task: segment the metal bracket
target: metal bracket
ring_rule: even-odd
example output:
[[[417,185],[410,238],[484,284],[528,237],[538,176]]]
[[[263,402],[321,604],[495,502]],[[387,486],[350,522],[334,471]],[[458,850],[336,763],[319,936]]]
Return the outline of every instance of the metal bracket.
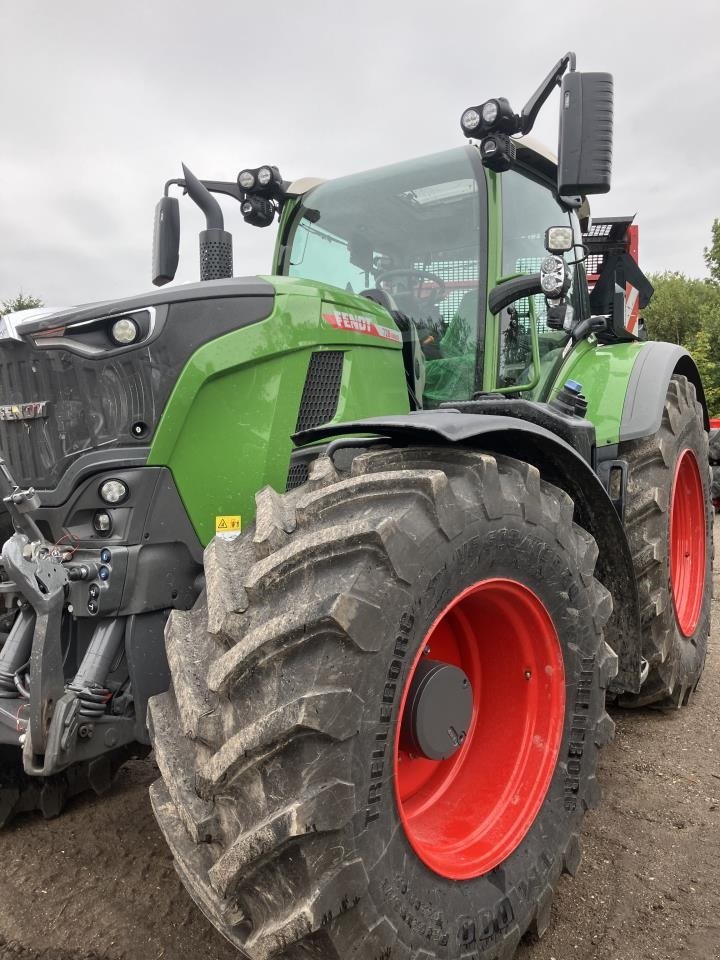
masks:
[[[620,519],[624,524],[627,493],[628,467],[626,460],[616,459],[600,461],[597,465],[597,473]]]
[[[63,696],[65,687],[61,646],[61,619],[68,577],[60,558],[48,551],[45,542],[31,544],[23,533],[15,533],[5,544],[2,550],[2,563],[7,573],[36,612],[36,619],[30,661],[29,707],[26,746],[35,755],[45,754],[49,729],[55,706]]]

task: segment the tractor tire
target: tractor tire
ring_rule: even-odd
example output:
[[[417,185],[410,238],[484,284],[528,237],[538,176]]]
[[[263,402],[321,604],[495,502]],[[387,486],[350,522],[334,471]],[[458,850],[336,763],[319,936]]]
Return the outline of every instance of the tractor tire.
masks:
[[[669,384],[660,428],[655,435],[621,445],[619,456],[629,464],[625,523],[633,559],[640,601],[642,632],[642,653],[650,669],[639,693],[620,696],[620,706],[671,709],[686,705],[698,685],[705,663],[710,624],[713,546],[707,433],[704,428],[702,407],[697,400],[694,386],[685,376],[674,376]]]
[[[541,936],[549,926],[554,889],[563,871],[574,874],[580,859],[580,828],[585,812],[600,799],[596,773],[598,748],[610,740],[615,726],[605,711],[605,689],[617,670],[617,657],[602,638],[612,599],[593,575],[598,550],[592,537],[573,523],[573,503],[565,493],[543,481],[534,467],[513,459],[454,448],[372,450],[355,457],[344,480],[325,456],[314,463],[306,486],[281,496],[266,488],[258,494],[257,523],[233,543],[215,538],[205,554],[206,591],[191,612],[172,611],[166,633],[172,688],[150,702],[150,729],[161,777],[150,789],[154,811],[190,895],[217,928],[251,960],[336,960],[510,958],[527,931]],[[440,740],[440,756],[433,755],[426,736]],[[438,675],[450,684],[437,696]]]

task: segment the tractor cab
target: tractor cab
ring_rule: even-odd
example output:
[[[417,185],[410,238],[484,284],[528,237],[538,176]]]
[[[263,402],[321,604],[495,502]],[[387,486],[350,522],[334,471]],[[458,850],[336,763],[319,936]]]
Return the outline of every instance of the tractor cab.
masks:
[[[518,159],[512,169],[498,174],[483,165],[478,148],[471,145],[320,184],[290,205],[282,221],[276,273],[317,281],[381,302],[395,317],[406,341],[417,342],[422,349],[405,351],[418,406],[435,407],[444,402],[468,401],[478,392],[507,392],[542,400],[570,336],[565,330],[549,327],[544,295],[520,296],[496,315],[488,309],[488,293],[508,278],[537,273],[547,255],[544,237],[549,226],[565,225],[580,239],[577,213],[558,199],[554,161],[534,145],[518,141]],[[576,320],[589,315],[586,275],[575,263],[568,292]]]

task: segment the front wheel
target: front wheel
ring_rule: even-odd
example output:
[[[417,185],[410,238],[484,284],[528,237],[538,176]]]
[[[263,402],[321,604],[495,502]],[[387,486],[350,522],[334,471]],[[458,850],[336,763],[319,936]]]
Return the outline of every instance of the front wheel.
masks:
[[[340,480],[327,460],[317,461],[309,486],[283,496],[261,491],[256,526],[235,543],[213,542],[206,552],[207,593],[191,613],[173,612],[166,637],[173,687],[150,704],[151,731],[162,778],[152,789],[153,806],[189,892],[221,932],[254,960],[269,958],[507,958],[528,928],[542,935],[549,922],[552,893],[562,871],[575,872],[580,856],[579,831],[585,810],[597,803],[596,754],[614,730],[604,708],[605,690],[618,662],[601,635],[612,601],[593,575],[597,549],[590,535],[572,523],[573,502],[524,462],[464,450],[408,449],[364,453],[353,461],[350,477]]]

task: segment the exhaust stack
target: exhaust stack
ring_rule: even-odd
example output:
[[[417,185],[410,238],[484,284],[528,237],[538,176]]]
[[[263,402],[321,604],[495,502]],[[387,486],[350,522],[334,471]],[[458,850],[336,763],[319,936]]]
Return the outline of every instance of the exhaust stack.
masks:
[[[202,281],[233,277],[232,235],[224,229],[224,220],[220,205],[200,180],[183,164],[185,187],[189,196],[203,212],[206,218],[206,229],[199,234],[200,261],[200,277]]]

